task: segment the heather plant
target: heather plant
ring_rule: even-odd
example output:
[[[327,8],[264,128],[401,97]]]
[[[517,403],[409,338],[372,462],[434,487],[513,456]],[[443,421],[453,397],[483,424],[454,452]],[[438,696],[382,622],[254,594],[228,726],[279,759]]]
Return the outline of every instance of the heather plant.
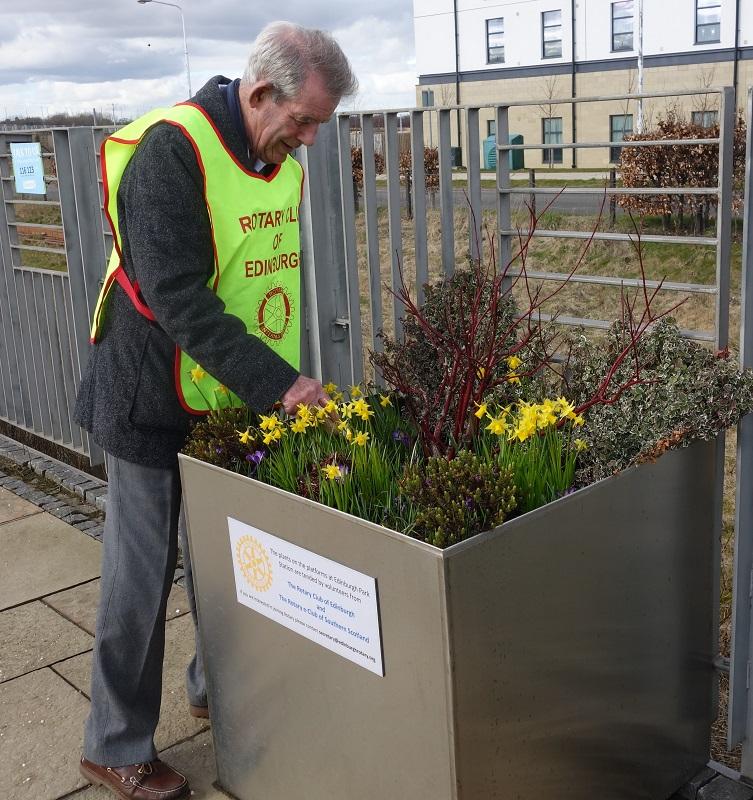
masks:
[[[414,523],[408,532],[414,537],[443,548],[463,540],[476,533],[494,528],[505,521],[517,506],[517,494],[512,470],[503,468],[497,461],[486,461],[472,451],[462,450],[451,460],[441,457],[430,457],[425,464],[408,466],[401,482],[401,491],[417,510]]]

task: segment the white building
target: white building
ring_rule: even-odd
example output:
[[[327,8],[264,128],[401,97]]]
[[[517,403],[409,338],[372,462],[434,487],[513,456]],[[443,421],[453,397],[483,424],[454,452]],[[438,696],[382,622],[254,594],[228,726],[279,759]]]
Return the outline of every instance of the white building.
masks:
[[[713,86],[735,86],[738,106],[743,107],[748,87],[753,84],[753,0],[511,0],[414,0],[414,27],[418,76],[417,101],[423,105],[467,105],[526,100],[542,101],[525,110],[511,110],[511,130],[523,134],[527,143],[571,141],[574,127],[579,141],[616,141],[636,127],[637,104],[624,102],[554,105],[546,101],[566,97],[591,97],[634,93],[639,90],[638,55],[642,45],[642,91],[701,90]],[[718,108],[717,96],[700,94],[696,97],[648,101],[643,106],[647,125],[672,105],[690,120],[707,126],[715,121]],[[546,156],[570,165],[572,151],[527,151],[526,166],[538,166]],[[604,164],[604,150],[578,152],[577,166]],[[485,115],[482,136],[494,131],[491,111]]]

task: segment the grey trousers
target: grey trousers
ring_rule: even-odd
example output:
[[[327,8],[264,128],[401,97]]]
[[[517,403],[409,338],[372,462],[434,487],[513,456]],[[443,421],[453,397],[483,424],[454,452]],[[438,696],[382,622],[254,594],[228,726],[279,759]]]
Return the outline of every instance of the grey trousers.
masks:
[[[103,542],[100,602],[97,617],[91,685],[91,710],[85,726],[84,757],[97,764],[114,767],[146,762],[157,758],[153,738],[160,715],[166,607],[176,564],[179,534],[183,551],[186,588],[196,634],[196,653],[187,669],[187,701],[193,705],[207,705],[189,553],[181,505],[179,468],[151,468],[118,459],[108,454],[106,460],[108,475],[108,496]]]

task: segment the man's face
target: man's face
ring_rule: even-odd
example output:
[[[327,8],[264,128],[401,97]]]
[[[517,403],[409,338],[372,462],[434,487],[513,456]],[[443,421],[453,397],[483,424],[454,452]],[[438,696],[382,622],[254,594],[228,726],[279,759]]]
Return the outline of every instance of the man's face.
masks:
[[[327,122],[335,111],[338,101],[327,93],[317,75],[310,75],[306,81],[300,94],[292,100],[281,99],[275,102],[272,91],[261,92],[261,96],[252,93],[250,100],[250,112],[246,124],[256,156],[267,163],[282,163],[288,154],[303,144],[309,146],[313,144],[320,124]]]

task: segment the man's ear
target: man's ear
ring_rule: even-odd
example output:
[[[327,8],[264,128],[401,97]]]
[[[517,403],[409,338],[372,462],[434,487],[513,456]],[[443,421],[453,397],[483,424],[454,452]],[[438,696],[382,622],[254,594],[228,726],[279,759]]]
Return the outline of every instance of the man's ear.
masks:
[[[249,87],[248,102],[252,108],[257,108],[263,101],[272,96],[274,87],[272,83],[268,81],[257,81]]]

